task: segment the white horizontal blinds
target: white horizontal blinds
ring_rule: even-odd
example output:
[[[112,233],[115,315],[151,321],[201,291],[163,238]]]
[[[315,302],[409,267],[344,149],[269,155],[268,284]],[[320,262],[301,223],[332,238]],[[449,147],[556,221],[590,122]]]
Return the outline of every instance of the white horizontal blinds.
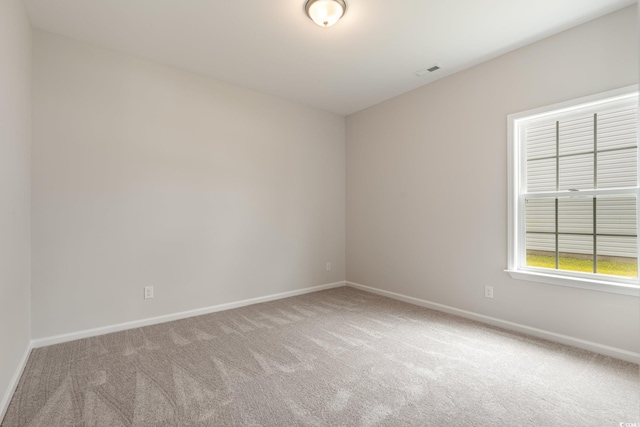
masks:
[[[526,128],[525,132],[527,163],[527,178],[526,185],[529,192],[552,191],[556,191],[556,122],[551,122]]]
[[[593,114],[586,114],[579,117],[570,119],[563,119],[558,121],[559,177],[558,190],[583,189],[593,189],[595,184],[594,171],[594,147],[595,149],[594,130],[595,124]]]
[[[597,127],[597,145],[598,151],[597,174],[597,188],[635,187],[637,184],[637,107],[634,102],[628,102],[598,114]]]

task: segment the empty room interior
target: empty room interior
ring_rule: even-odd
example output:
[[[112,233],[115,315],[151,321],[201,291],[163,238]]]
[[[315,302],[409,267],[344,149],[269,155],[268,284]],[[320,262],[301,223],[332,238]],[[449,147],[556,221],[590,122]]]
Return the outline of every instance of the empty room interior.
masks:
[[[520,426],[640,426],[640,282],[638,278],[638,147],[639,13],[635,0],[444,1],[440,0],[291,0],[287,1],[105,0],[0,0],[0,426]]]

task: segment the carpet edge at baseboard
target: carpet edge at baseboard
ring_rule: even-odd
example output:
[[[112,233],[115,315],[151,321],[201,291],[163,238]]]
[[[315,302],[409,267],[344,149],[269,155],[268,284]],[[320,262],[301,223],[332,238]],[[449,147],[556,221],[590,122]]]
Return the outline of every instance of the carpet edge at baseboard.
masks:
[[[462,317],[505,329],[522,333],[562,344],[567,345],[611,357],[640,365],[640,354],[626,350],[589,341],[574,337],[540,329],[496,318],[417,298],[360,284],[355,282],[345,281],[346,286],[405,302]]]
[[[28,359],[33,348],[33,342],[29,341],[11,380],[8,387],[5,391],[0,402],[0,423],[1,425],[5,416],[12,398],[17,387],[21,377],[26,367]]]
[[[216,312],[272,301],[343,286],[347,283],[343,281],[320,285],[253,298],[226,303],[180,312],[163,315],[94,328],[41,338],[33,339],[31,342],[31,348],[37,348],[106,334],[131,329],[163,323]]]

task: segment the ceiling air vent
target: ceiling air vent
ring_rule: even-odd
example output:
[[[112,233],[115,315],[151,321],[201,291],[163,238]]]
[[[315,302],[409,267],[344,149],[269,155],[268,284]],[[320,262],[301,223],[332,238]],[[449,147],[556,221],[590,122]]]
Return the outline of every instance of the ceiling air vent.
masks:
[[[441,68],[437,65],[435,65],[431,67],[430,68],[422,69],[413,73],[415,76],[420,77],[421,77],[429,73],[439,70]]]

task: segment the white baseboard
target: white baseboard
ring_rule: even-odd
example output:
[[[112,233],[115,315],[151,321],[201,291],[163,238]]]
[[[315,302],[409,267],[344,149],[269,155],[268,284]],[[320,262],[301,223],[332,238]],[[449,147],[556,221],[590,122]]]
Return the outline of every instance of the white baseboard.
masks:
[[[207,307],[176,313],[149,318],[85,330],[43,338],[35,339],[31,341],[32,348],[37,348],[76,340],[120,331],[167,322],[241,307],[295,296],[338,287],[345,286],[345,281],[316,286],[249,299]]]
[[[0,402],[0,424],[1,424],[11,401],[11,399],[17,387],[22,374],[26,366],[32,347],[31,341],[27,346],[18,366]]]
[[[405,302],[424,307],[470,319],[494,326],[526,334],[590,351],[637,364],[640,363],[640,354],[617,348],[569,336],[535,328],[472,312],[421,299],[371,287],[347,281],[345,285],[358,289]]]

